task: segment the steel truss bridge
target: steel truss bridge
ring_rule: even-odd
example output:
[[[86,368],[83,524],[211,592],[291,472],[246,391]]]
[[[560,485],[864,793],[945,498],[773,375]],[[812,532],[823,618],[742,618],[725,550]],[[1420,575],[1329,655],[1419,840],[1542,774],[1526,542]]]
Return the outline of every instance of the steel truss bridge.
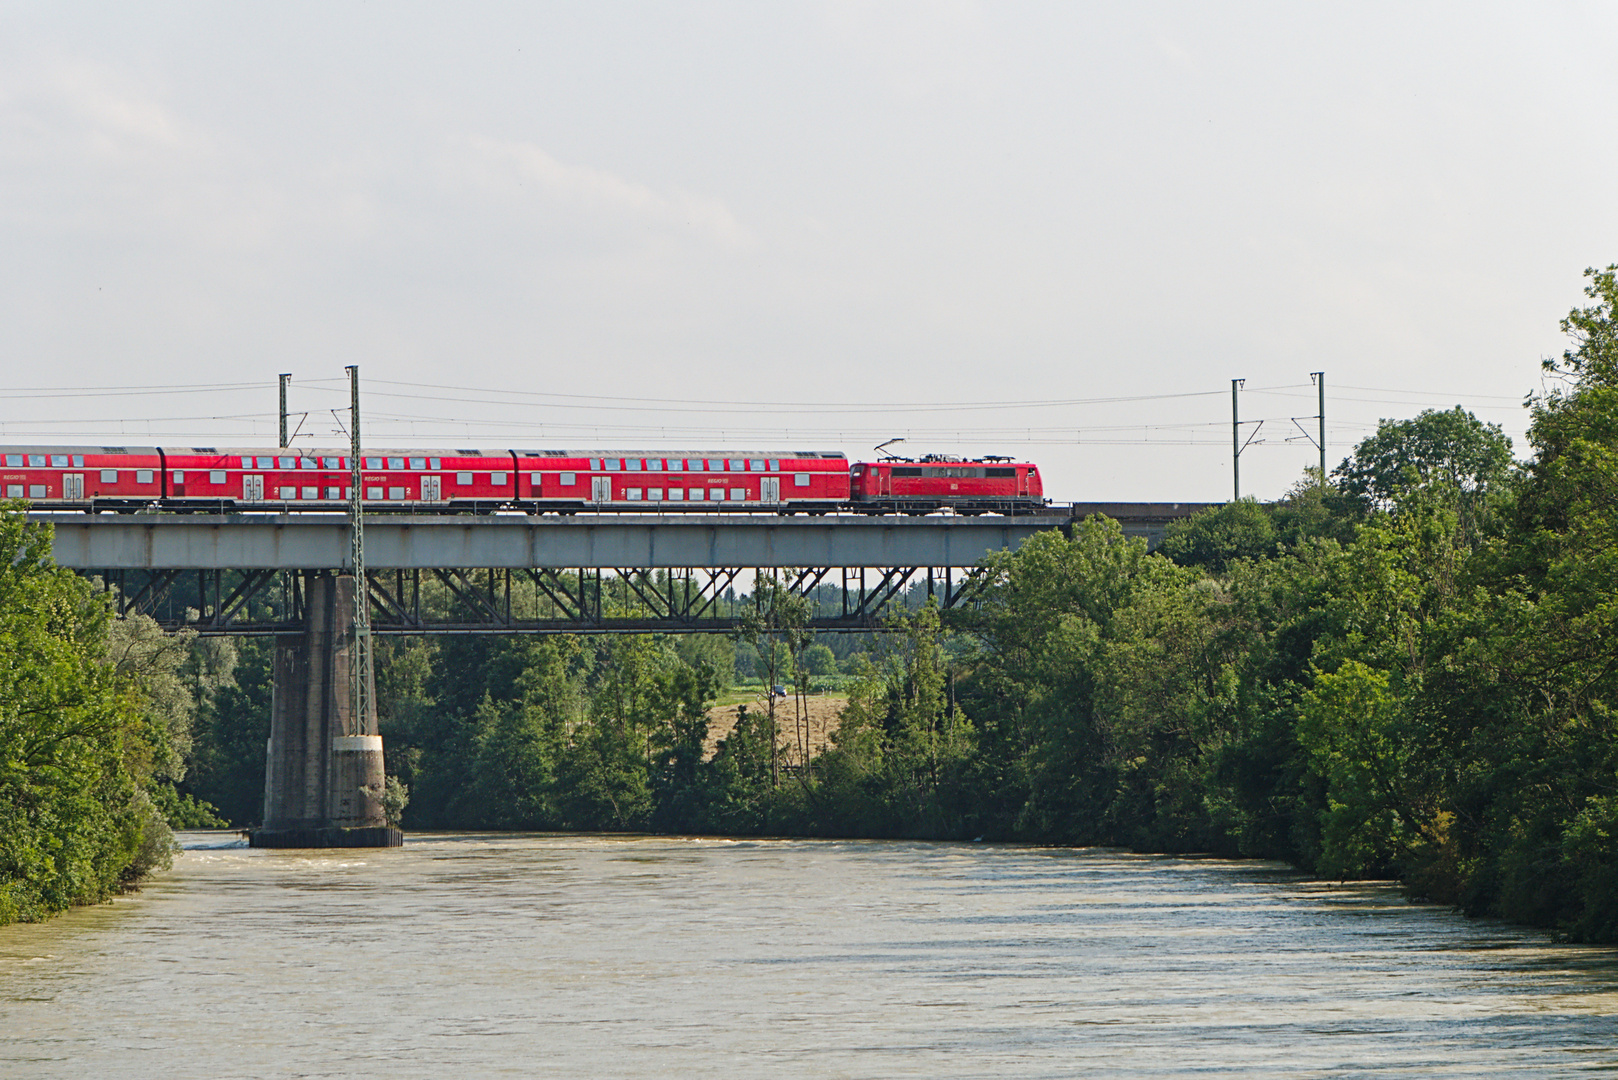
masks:
[[[1208,504],[1076,504],[1036,515],[895,517],[742,515],[374,515],[366,518],[367,583],[374,632],[381,634],[724,632],[734,628],[744,609],[734,596],[765,576],[810,601],[812,630],[872,630],[923,590],[945,610],[970,605],[986,583],[973,567],[990,552],[1015,548],[1038,531],[1064,530],[1091,513],[1105,513],[1122,524],[1126,533],[1157,541],[1166,525]],[[304,632],[308,578],[349,569],[349,528],[342,514],[214,515],[141,513],[119,515],[35,514],[32,519],[53,525],[56,563],[97,578],[116,591],[119,613],[142,612],[170,629],[190,628],[204,635],[296,635]]]

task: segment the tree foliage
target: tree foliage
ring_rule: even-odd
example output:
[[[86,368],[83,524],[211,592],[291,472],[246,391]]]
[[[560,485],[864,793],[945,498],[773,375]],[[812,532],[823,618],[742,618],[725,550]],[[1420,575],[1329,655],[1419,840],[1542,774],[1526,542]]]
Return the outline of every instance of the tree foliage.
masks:
[[[71,905],[98,901],[167,862],[172,841],[151,789],[181,776],[189,728],[188,695],[174,677],[185,650],[154,637],[150,624],[124,624],[114,631],[106,598],[90,583],[50,563],[51,530],[28,522],[17,505],[0,511],[0,666],[8,676],[0,682],[0,922],[38,919]]]

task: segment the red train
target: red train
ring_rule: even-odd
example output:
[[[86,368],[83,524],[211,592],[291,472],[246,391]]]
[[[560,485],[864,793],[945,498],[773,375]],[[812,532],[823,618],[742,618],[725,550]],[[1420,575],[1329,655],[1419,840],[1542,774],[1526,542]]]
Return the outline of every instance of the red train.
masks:
[[[594,511],[697,512],[725,511],[923,513],[949,508],[961,513],[1024,512],[1045,505],[1037,466],[998,457],[967,460],[941,456],[853,463],[840,452],[786,451],[378,450],[363,453],[363,498],[370,509],[418,512],[520,510],[533,513]],[[23,446],[0,448],[4,463],[0,476],[6,499],[24,499],[43,510],[130,511],[152,507],[194,512],[328,510],[345,508],[350,492],[349,459],[345,451],[304,449]]]

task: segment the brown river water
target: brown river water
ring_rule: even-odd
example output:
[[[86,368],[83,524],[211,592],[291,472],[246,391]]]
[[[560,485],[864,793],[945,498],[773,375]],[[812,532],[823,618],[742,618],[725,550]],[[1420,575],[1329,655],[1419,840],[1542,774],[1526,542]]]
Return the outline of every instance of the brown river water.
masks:
[[[412,836],[402,850],[304,852],[251,851],[226,834],[187,834],[174,868],[136,895],[39,925],[0,927],[0,1077],[686,1077],[1538,1077],[1618,1074],[1618,951],[1553,945],[1547,936],[1404,902],[1390,886],[1316,884],[1273,864],[1137,856],[1106,850],[892,842],[738,841],[632,837],[453,834]]]

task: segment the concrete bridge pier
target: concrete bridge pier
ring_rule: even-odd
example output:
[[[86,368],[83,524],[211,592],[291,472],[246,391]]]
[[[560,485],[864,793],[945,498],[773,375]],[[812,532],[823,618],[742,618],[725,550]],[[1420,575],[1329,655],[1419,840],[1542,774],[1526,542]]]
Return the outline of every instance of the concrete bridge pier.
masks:
[[[277,638],[270,737],[267,746],[264,825],[250,834],[251,846],[286,848],[399,846],[403,834],[387,825],[381,801],[385,780],[381,737],[377,734],[374,714],[362,725],[354,715],[350,682],[353,635],[354,577],[318,571],[303,572],[305,624],[302,636]]]

